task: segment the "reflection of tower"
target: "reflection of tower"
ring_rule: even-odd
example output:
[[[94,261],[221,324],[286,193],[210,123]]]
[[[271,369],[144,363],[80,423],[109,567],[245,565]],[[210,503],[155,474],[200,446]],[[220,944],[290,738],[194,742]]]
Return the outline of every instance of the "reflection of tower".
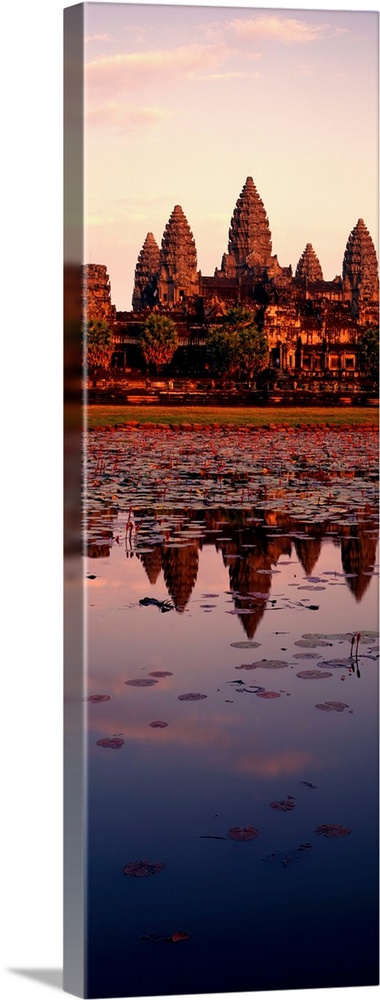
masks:
[[[239,615],[239,619],[248,638],[252,639],[264,614],[266,603],[270,590],[272,577],[268,574],[257,572],[258,568],[271,568],[267,561],[257,557],[256,553],[251,553],[243,558],[238,558],[229,564],[230,585],[232,590],[238,591],[238,595],[233,598],[236,610],[244,610],[244,614]],[[256,595],[263,595],[261,599]],[[250,613],[246,613],[249,607]]]
[[[104,544],[93,542],[89,542],[87,546],[87,553],[86,553],[89,558],[104,558],[110,556],[110,548],[109,544],[104,543]]]
[[[255,551],[242,555],[240,550],[239,557],[229,562],[229,574],[231,589],[236,592],[234,600],[236,610],[244,610],[244,614],[238,615],[248,639],[252,639],[263,616],[270,591],[272,580],[272,569],[282,554],[290,555],[291,549],[290,539],[285,537],[274,537],[269,540],[259,531],[254,534],[256,547]],[[229,542],[227,551],[230,557],[237,550],[237,545]]]
[[[148,552],[141,553],[140,558],[150,583],[154,586],[162,569],[162,551],[161,546],[156,546]]]
[[[187,546],[169,547],[162,546],[162,559],[165,582],[169,593],[175,605],[177,611],[183,611],[191,595],[197,577],[199,557],[198,550],[198,542],[193,542]]]
[[[319,558],[321,549],[321,539],[313,537],[308,538],[293,538],[294,545],[296,553],[305,573],[307,576],[311,575],[314,568]]]
[[[341,544],[342,568],[346,574],[356,573],[354,577],[348,576],[346,580],[348,586],[358,602],[360,602],[371,580],[371,568],[374,564],[376,559],[377,543],[377,538],[362,534],[359,529],[358,535],[354,536],[342,537]]]

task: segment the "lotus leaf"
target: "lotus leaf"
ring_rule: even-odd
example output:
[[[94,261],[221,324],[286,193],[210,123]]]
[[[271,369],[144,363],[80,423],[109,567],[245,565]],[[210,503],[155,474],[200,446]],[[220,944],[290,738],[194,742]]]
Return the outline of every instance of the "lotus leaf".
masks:
[[[81,700],[85,702],[97,703],[106,702],[110,700],[110,696],[106,695],[94,695],[86,697]]]
[[[97,746],[108,748],[117,749],[121,747],[124,743],[124,739],[114,737],[112,738],[103,738],[97,741]]]
[[[275,810],[279,811],[283,811],[285,812],[290,811],[294,809],[296,804],[294,798],[291,796],[287,796],[285,800],[275,801],[270,802],[270,807]]]
[[[146,860],[140,860],[138,861],[130,862],[124,866],[123,871],[125,875],[138,878],[150,876],[160,872],[165,868],[165,864],[158,862],[154,863]]]
[[[332,676],[331,672],[326,671],[314,670],[307,670],[298,672],[296,676],[303,679],[317,680],[318,679],[324,679]]]
[[[132,679],[125,682],[126,685],[137,687],[148,687],[153,686],[159,682],[153,679],[143,678],[139,678],[137,679]]]
[[[228,832],[228,837],[234,840],[244,842],[258,838],[259,832],[255,827],[247,826],[243,828],[238,827],[230,828]]]
[[[281,697],[280,693],[272,691],[259,691],[256,696],[267,700],[276,698]]]
[[[327,838],[334,838],[344,836],[351,834],[351,830],[340,825],[336,824],[322,824],[316,828],[315,833],[320,836],[323,836]]]
[[[173,676],[172,672],[168,671],[152,671],[148,673],[150,677],[161,678],[169,676]]]
[[[195,701],[202,700],[207,698],[207,695],[198,693],[186,693],[179,696],[178,695],[178,700],[185,701]]]

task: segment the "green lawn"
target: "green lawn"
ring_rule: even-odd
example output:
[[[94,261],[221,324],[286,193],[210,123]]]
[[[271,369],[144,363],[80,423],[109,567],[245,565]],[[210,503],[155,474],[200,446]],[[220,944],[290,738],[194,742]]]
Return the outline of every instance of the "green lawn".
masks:
[[[89,429],[107,426],[117,426],[133,422],[165,425],[196,424],[200,426],[209,426],[213,424],[222,426],[259,428],[270,425],[295,426],[328,424],[338,427],[342,425],[378,427],[378,407],[311,407],[299,408],[209,407],[174,406],[168,407],[149,405],[112,406],[89,405],[88,410],[88,425]]]

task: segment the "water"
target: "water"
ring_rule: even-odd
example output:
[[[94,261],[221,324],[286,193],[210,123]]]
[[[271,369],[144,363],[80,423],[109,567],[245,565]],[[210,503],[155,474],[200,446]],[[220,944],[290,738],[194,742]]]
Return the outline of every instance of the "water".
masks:
[[[88,991],[89,997],[161,995],[367,985],[377,984],[378,926],[378,585],[376,496],[369,451],[366,469],[335,492],[337,471],[324,483],[289,486],[282,497],[274,497],[274,486],[262,496],[262,472],[242,488],[222,466],[223,442],[217,441],[218,482],[209,469],[209,489],[218,488],[220,495],[206,498],[188,470],[191,445],[182,438],[170,442],[170,463],[164,487],[158,471],[169,453],[158,433],[150,457],[157,493],[150,482],[139,482],[132,506],[124,463],[125,443],[121,435],[92,437],[88,477],[88,552],[85,562],[88,630],[88,697],[107,695],[108,701],[86,702],[88,729]],[[123,874],[124,865],[142,860],[165,865],[158,873],[138,878]],[[231,839],[230,830],[252,828],[259,834],[246,841]],[[327,837],[316,832],[322,825],[342,827],[341,836]],[[117,749],[97,745],[105,738],[125,741]],[[182,930],[190,937],[176,942],[165,939]],[[227,482],[231,504],[221,503]],[[196,700],[179,698],[188,693],[206,696]],[[272,802],[292,804],[293,808],[273,808]],[[128,681],[154,681],[148,687]],[[316,678],[298,675],[315,670]]]

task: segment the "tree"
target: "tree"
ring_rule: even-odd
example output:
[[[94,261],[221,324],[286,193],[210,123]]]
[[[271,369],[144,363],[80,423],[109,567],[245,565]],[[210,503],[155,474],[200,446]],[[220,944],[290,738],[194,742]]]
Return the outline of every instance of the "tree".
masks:
[[[249,310],[241,307],[232,307],[227,312],[220,325],[211,327],[206,346],[206,355],[210,370],[216,374],[226,374],[243,378],[250,377],[265,368],[268,362],[268,347],[267,338],[263,331],[256,324],[253,313]]]
[[[170,362],[178,346],[178,337],[175,323],[168,317],[164,315],[156,313],[151,313],[145,321],[140,336],[140,345],[143,356],[148,366],[153,365],[158,368]]]
[[[370,328],[364,331],[358,340],[357,345],[357,362],[359,371],[366,375],[378,383],[379,377],[379,327],[375,328]]]
[[[104,320],[96,320],[90,319],[83,324],[83,360],[84,370],[93,376],[99,368],[109,368],[113,351],[113,339],[112,332]]]

